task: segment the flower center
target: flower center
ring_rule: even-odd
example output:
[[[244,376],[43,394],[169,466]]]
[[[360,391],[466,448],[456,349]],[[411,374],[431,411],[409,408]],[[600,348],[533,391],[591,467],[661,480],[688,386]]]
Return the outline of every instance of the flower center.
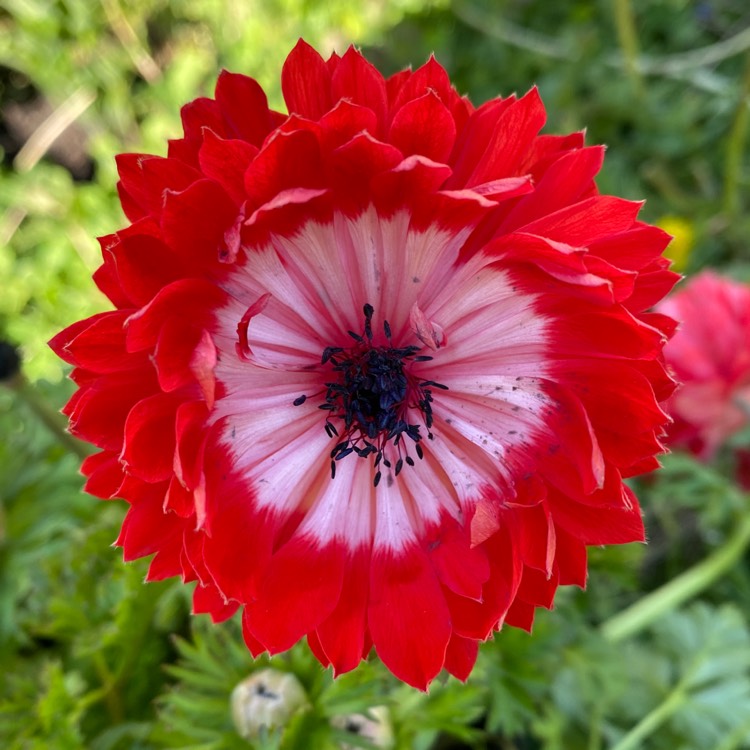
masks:
[[[418,354],[418,346],[393,347],[389,322],[384,320],[383,327],[388,346],[376,346],[373,342],[372,319],[375,308],[366,303],[363,309],[365,321],[363,335],[348,331],[355,343],[351,348],[328,347],[323,351],[322,364],[329,364],[336,378],[326,383],[324,402],[318,407],[328,413],[324,427],[329,437],[341,437],[331,452],[331,476],[335,478],[336,462],[353,453],[363,459],[373,455],[375,468],[374,485],[378,485],[381,478],[380,463],[398,476],[404,464],[415,465],[408,448],[411,442],[419,459],[423,458],[421,425],[412,421],[414,417],[424,425],[428,439],[432,439],[432,388],[447,389],[444,385],[417,377],[411,370],[410,363],[429,361],[432,357]],[[293,403],[300,406],[308,396],[299,396]]]

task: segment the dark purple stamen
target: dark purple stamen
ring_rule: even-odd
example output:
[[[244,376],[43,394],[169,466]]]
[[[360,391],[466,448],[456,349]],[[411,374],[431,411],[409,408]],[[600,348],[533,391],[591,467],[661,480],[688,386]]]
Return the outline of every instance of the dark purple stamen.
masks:
[[[432,388],[447,389],[444,385],[431,380],[418,381],[405,368],[408,363],[430,361],[432,357],[418,354],[419,347],[411,345],[403,347],[391,347],[392,332],[388,322],[384,321],[383,330],[389,346],[373,346],[372,320],[375,308],[365,303],[363,310],[365,320],[363,335],[347,331],[356,344],[350,348],[325,347],[320,363],[330,365],[337,378],[326,383],[324,401],[318,407],[328,413],[325,422],[325,432],[330,438],[341,435],[332,420],[339,419],[343,424],[344,430],[340,439],[330,453],[332,478],[335,478],[335,463],[353,453],[362,458],[374,457],[374,467],[382,465],[390,469],[392,464],[383,454],[390,440],[397,451],[394,473],[397,477],[404,465],[415,466],[403,437],[407,437],[414,443],[418,458],[423,459],[420,425],[407,422],[410,411],[417,406],[429,439],[433,439]],[[294,406],[303,404],[309,396],[303,394],[293,401]],[[373,482],[376,487],[381,479],[381,471],[377,470]]]

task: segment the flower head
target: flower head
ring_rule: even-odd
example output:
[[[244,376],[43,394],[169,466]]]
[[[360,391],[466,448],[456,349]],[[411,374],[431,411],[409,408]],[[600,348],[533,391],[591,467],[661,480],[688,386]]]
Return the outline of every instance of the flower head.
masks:
[[[702,271],[659,305],[660,311],[681,321],[678,332],[665,348],[665,356],[681,386],[670,399],[669,409],[675,421],[670,432],[670,443],[687,448],[703,459],[710,459],[727,439],[744,427],[750,419],[750,286],[709,271]]]
[[[636,219],[641,204],[599,194],[594,181],[604,148],[583,146],[583,135],[538,135],[546,116],[537,90],[475,106],[454,91],[436,60],[385,80],[354,48],[325,60],[301,41],[286,60],[281,81],[289,116],[270,110],[255,80],[222,72],[213,98],[199,98],[183,109],[184,138],[170,142],[168,158],[132,154],[119,157],[121,201],[131,226],[102,239],[104,262],[94,279],[117,308],[71,326],[50,343],[72,365],[79,389],[66,408],[73,432],[102,449],[83,464],[89,493],[130,503],[119,540],[126,560],[154,553],[148,579],[178,575],[197,582],[193,608],[221,621],[242,606],[245,641],[253,653],[284,651],[304,636],[320,661],[338,673],[353,669],[373,648],[391,672],[423,689],[443,667],[463,680],[473,668],[478,645],[504,624],[530,628],[536,607],[551,607],[557,585],[586,583],[586,546],[641,540],[644,533],[637,501],[621,479],[655,467],[666,417],[659,405],[673,390],[660,356],[673,322],[648,310],[676,280],[661,255],[669,235]]]

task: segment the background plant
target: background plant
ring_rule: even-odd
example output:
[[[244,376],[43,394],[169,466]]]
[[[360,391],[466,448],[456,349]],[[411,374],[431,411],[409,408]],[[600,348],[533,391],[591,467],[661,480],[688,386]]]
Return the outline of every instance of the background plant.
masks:
[[[8,381],[0,393],[0,743],[11,749],[248,748],[232,724],[228,700],[235,685],[252,671],[270,666],[296,674],[307,693],[310,706],[281,728],[254,741],[257,748],[368,746],[366,741],[337,726],[333,718],[387,707],[396,748],[602,749],[750,748],[750,593],[748,497],[734,485],[729,452],[707,467],[684,455],[667,456],[663,470],[639,482],[651,544],[592,551],[588,592],[560,591],[553,615],[539,614],[533,637],[510,629],[482,648],[479,664],[467,686],[447,678],[425,696],[397,683],[374,661],[335,682],[300,645],[287,656],[251,661],[234,621],[217,626],[190,616],[186,588],[168,582],[143,586],[144,564],[124,564],[110,547],[124,512],[117,501],[103,506],[80,492],[78,447],[49,428],[70,392],[63,368],[44,343],[60,328],[107,305],[89,279],[99,260],[95,238],[123,225],[115,191],[114,154],[123,151],[163,152],[165,139],[179,133],[179,106],[211,89],[221,66],[253,75],[280,105],[277,70],[300,34],[324,52],[358,42],[385,73],[420,63],[433,51],[473,102],[539,85],[549,113],[548,132],[588,129],[588,142],[609,144],[600,189],[647,201],[643,216],[677,235],[670,251],[688,274],[708,264],[750,281],[750,159],[747,146],[750,91],[750,10],[743,0],[574,1],[500,0],[235,1],[227,0],[0,0],[0,338],[20,346],[26,381]]]

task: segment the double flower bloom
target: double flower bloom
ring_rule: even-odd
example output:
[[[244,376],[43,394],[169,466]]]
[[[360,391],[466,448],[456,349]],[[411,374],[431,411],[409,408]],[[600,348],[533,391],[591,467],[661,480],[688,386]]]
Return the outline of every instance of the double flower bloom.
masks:
[[[318,659],[339,673],[353,669],[373,648],[394,675],[423,689],[442,668],[465,680],[475,662],[478,643],[506,624],[530,628],[536,606],[550,607],[557,585],[586,583],[586,546],[642,540],[639,504],[622,479],[655,468],[666,417],[660,406],[674,387],[663,366],[662,347],[674,328],[670,318],[648,310],[668,292],[676,278],[661,255],[669,236],[637,220],[639,204],[598,194],[594,180],[604,149],[583,146],[583,135],[538,135],[546,116],[536,91],[475,106],[452,89],[445,71],[434,61],[386,80],[354,49],[326,61],[301,41],[283,66],[282,87],[290,116],[270,111],[260,86],[244,76],[221,73],[214,99],[199,99],[183,108],[184,138],[170,142],[168,158],[133,155],[119,157],[121,203],[132,225],[102,240],[104,262],[94,279],[116,308],[73,325],[50,342],[73,369],[79,389],[66,408],[73,432],[102,449],[83,464],[89,493],[130,503],[119,540],[127,559],[154,554],[148,577],[198,580],[193,608],[221,621],[243,607],[243,633],[252,653],[284,651],[305,635]]]

